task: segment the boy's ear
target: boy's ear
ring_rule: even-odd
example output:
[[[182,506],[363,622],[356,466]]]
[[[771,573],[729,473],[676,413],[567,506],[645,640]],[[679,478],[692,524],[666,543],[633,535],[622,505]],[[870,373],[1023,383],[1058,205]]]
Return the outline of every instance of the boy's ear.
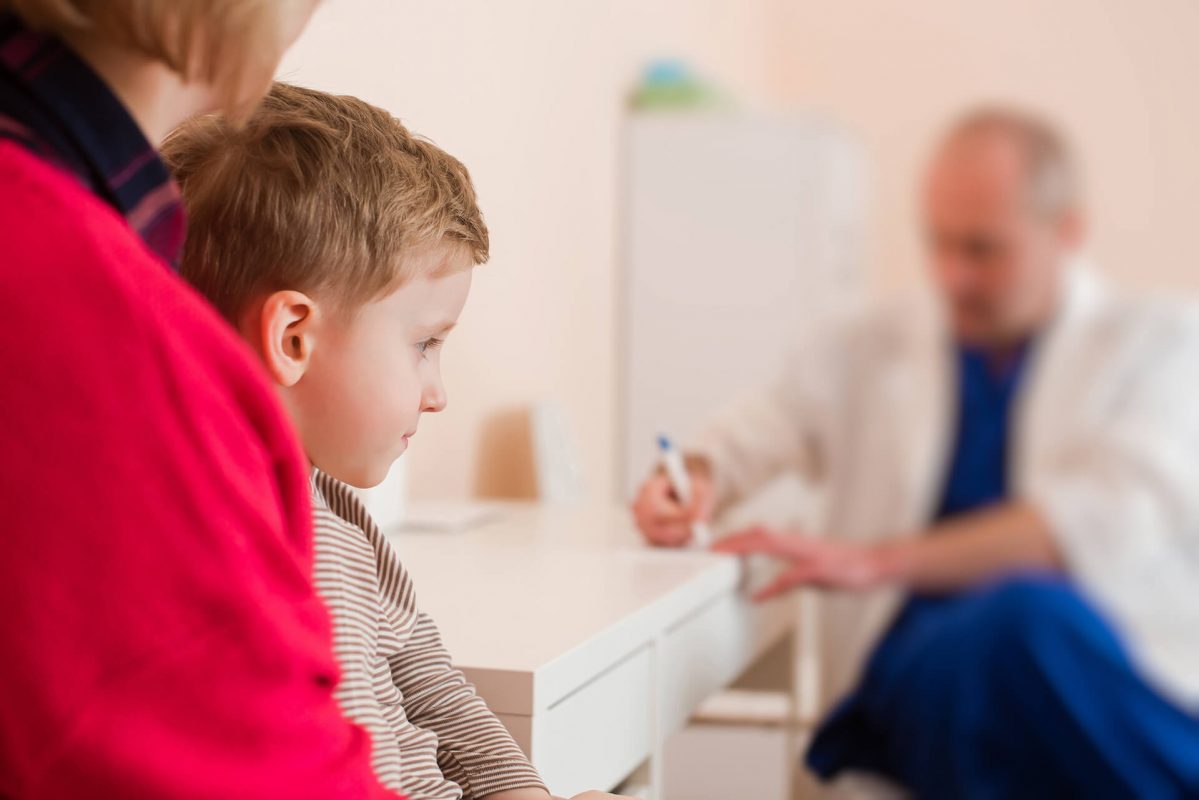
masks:
[[[285,290],[272,293],[267,297],[262,307],[260,321],[260,346],[264,363],[272,378],[281,386],[290,387],[296,384],[308,369],[315,340],[315,330],[320,316],[317,304],[308,295],[297,291]]]

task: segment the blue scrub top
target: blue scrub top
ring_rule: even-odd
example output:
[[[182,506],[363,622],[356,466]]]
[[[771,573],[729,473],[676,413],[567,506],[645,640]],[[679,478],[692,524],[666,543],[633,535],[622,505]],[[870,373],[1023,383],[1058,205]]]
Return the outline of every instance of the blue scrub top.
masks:
[[[1030,345],[1026,342],[1011,350],[999,353],[963,346],[957,347],[958,391],[958,410],[954,445],[939,506],[934,517],[941,520],[1002,501],[1007,497],[1010,442],[1014,402],[1025,371]]]

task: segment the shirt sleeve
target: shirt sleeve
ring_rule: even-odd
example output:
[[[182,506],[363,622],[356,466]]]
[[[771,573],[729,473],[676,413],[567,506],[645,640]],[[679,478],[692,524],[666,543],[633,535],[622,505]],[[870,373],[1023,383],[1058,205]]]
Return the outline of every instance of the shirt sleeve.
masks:
[[[406,713],[414,725],[436,733],[439,740],[437,758],[444,775],[463,789],[465,798],[480,798],[500,791],[530,787],[545,788],[539,775],[502,723],[487,706],[459,669],[454,668],[435,623],[427,614],[417,611],[417,623],[404,649],[389,659],[393,680],[404,696]]]
[[[1199,384],[1199,316],[1187,309],[1161,310],[1151,323],[1130,334],[1131,345],[1105,356],[1124,365],[1109,383],[1107,400],[1095,396],[1092,401],[1110,403],[1102,425],[1087,425],[1047,456],[1029,493],[1031,502],[1043,513],[1070,572],[1130,636],[1136,637],[1149,619],[1159,641],[1192,641],[1193,615],[1181,611],[1193,607],[1194,586],[1199,574],[1199,467],[1199,415],[1195,411],[1195,391]]]
[[[819,482],[824,465],[824,432],[828,429],[827,416],[832,394],[836,389],[844,337],[844,320],[830,320],[812,327],[790,352],[777,377],[765,385],[744,394],[715,415],[693,440],[688,449],[707,458],[711,468],[718,506],[726,507],[746,499],[781,474],[792,473],[807,482]]]

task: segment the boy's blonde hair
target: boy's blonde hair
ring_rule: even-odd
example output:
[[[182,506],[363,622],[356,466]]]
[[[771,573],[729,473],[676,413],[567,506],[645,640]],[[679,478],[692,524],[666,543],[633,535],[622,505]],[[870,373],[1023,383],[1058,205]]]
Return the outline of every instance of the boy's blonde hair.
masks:
[[[0,11],[13,11],[30,27],[62,37],[82,34],[133,50],[166,65],[189,81],[200,80],[215,86],[226,106],[244,113],[246,106],[265,91],[287,44],[283,39],[288,15],[308,12],[296,4],[312,0],[0,0]]]
[[[487,261],[489,238],[467,170],[459,161],[410,131],[388,113],[359,99],[276,83],[248,122],[236,127],[218,115],[200,117],[182,126],[164,143],[163,154],[181,185],[190,224],[182,262],[182,273],[228,318],[235,321],[251,297],[288,288],[331,300],[336,312],[349,312],[415,276],[422,258],[445,243],[462,248],[470,259],[446,258],[431,268],[434,275]]]

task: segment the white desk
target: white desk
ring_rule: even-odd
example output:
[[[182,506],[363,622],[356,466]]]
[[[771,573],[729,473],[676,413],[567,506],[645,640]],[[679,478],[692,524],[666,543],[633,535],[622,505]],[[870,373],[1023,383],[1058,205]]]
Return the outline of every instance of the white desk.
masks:
[[[420,605],[435,618],[454,660],[512,732],[555,793],[569,796],[585,789],[614,787],[640,766],[647,765],[653,796],[662,798],[661,755],[665,737],[682,726],[702,699],[725,686],[792,627],[792,605],[783,603],[753,608],[740,590],[742,570],[737,560],[704,552],[655,550],[643,546],[626,511],[612,507],[568,510],[515,504],[497,522],[466,533],[402,533],[391,538],[416,583]]]

